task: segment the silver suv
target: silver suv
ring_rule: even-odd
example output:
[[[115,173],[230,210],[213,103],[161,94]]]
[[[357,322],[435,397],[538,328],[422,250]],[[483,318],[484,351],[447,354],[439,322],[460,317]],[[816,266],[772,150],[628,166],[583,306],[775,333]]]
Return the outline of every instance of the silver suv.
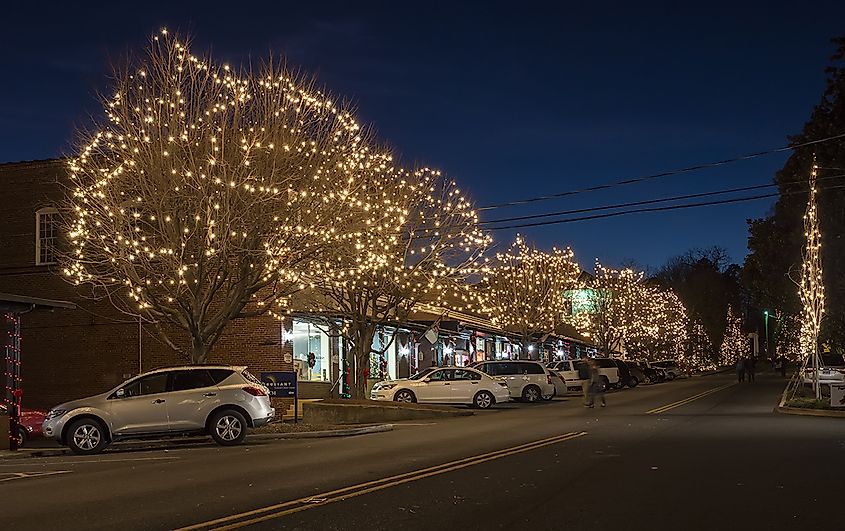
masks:
[[[241,443],[246,435],[246,428],[262,426],[274,418],[275,412],[270,403],[268,389],[244,367],[203,365],[161,369],[138,375],[106,393],[58,405],[48,412],[42,426],[44,436],[55,439],[78,454],[91,454],[100,452],[114,440],[195,433],[209,434],[220,445],[233,445]]]

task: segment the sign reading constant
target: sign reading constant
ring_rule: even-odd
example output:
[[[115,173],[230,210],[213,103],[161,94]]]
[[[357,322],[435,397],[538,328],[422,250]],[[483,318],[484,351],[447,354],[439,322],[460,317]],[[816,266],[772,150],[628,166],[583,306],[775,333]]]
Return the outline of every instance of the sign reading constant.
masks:
[[[297,394],[297,374],[294,372],[260,372],[260,379],[269,389],[271,397],[286,398],[295,398]]]

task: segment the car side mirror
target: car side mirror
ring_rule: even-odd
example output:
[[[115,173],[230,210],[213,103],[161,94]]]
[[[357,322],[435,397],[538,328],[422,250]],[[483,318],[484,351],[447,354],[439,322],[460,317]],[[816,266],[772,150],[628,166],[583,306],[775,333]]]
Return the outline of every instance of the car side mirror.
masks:
[[[431,382],[431,378],[429,377],[427,377],[423,379],[424,384],[425,383],[429,383]]]
[[[123,388],[116,390],[115,396],[118,398],[123,398],[125,395],[125,391]]]

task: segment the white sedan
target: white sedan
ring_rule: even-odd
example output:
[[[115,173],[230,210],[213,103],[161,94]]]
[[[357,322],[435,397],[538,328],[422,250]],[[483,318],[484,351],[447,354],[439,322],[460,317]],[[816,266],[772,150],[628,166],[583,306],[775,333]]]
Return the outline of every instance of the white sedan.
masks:
[[[482,409],[487,409],[498,403],[509,401],[509,392],[506,382],[500,381],[474,369],[463,367],[428,368],[406,379],[389,380],[376,383],[372,389],[370,398],[374,400],[405,402],[456,404],[466,404]]]

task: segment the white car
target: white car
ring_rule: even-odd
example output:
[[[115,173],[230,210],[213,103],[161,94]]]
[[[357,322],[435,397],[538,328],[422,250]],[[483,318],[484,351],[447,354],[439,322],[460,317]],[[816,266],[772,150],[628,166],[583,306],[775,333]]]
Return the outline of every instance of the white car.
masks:
[[[473,367],[488,375],[506,382],[511,398],[518,399],[528,402],[536,402],[542,399],[549,400],[555,396],[555,386],[552,376],[540,362],[524,360],[504,360],[500,361],[485,361],[476,363]]]
[[[845,360],[839,355],[828,353],[819,354],[820,361],[819,380],[819,384],[842,384],[845,380]],[[806,384],[813,384],[815,379],[814,368],[812,357],[807,360],[803,374],[803,382]]]
[[[463,404],[486,410],[497,403],[507,402],[510,398],[506,383],[495,379],[475,369],[464,367],[427,368],[409,378],[378,382],[373,387],[369,398],[376,400],[407,402],[455,404]]]
[[[578,360],[566,360],[560,361],[552,362],[547,366],[549,369],[558,373],[565,383],[567,393],[575,391],[580,392],[582,391],[582,384],[583,380],[580,378],[578,368],[577,366]]]

